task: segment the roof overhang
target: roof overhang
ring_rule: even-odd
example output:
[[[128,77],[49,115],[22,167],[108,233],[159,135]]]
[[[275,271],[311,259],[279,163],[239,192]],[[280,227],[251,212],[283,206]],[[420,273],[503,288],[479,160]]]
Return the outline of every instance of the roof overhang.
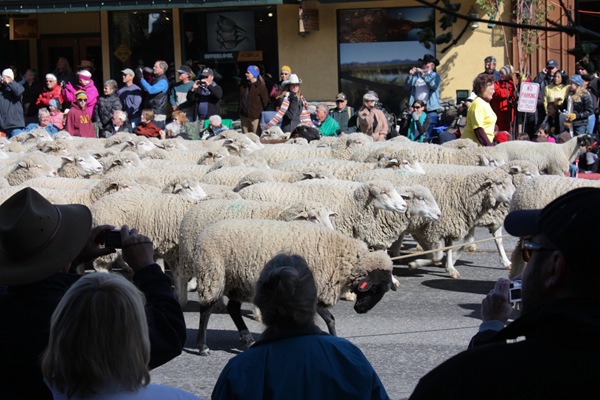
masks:
[[[33,1],[26,0],[0,0],[0,13],[21,14],[78,12],[106,11],[166,9],[181,8],[224,7],[234,7],[268,5],[274,5],[288,3],[290,2],[286,0],[227,0],[223,1],[217,0],[91,0],[87,1],[75,0]]]

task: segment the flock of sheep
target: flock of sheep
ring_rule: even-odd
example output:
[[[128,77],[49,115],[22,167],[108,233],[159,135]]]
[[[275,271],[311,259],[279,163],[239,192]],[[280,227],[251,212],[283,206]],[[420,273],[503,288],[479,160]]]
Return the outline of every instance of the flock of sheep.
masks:
[[[409,270],[430,264],[443,265],[451,278],[461,277],[454,264],[462,251],[436,250],[462,242],[471,249],[476,227],[486,227],[495,238],[501,265],[515,274],[523,264],[514,251],[510,261],[502,245],[502,223],[509,209],[539,208],[575,187],[600,185],[592,181],[565,177],[569,164],[585,151],[589,136],[578,136],[563,144],[511,141],[489,148],[479,147],[469,140],[457,140],[441,145],[411,142],[401,136],[386,142],[372,142],[371,137],[358,133],[306,143],[301,138],[278,144],[265,144],[288,139],[280,131],[265,131],[261,137],[229,130],[207,141],[153,140],[124,133],[105,139],[78,139],[63,131],[50,138],[42,129],[0,140],[0,161],[4,177],[0,177],[0,203],[25,186],[32,187],[54,203],[81,203],[91,208],[95,224],[130,225],[154,240],[155,256],[172,275],[176,297],[185,306],[189,289],[197,291],[200,304],[200,326],[197,342],[201,354],[208,354],[206,330],[210,315],[224,295],[228,297],[227,308],[245,344],[250,345],[254,340],[242,318],[241,303],[252,301],[254,285],[263,265],[281,250],[303,255],[317,279],[319,294],[318,312],[334,335],[335,321],[329,310],[339,299],[352,299],[359,314],[369,311],[388,290],[396,290],[397,282],[393,276],[393,258],[401,253],[403,237],[408,234],[426,251],[433,250],[426,258],[414,258],[408,265]],[[126,266],[118,254],[97,260],[93,268],[102,270]]]

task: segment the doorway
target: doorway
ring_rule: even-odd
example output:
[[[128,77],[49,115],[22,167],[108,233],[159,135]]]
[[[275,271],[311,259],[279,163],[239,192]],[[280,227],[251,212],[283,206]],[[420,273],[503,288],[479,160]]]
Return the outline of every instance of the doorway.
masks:
[[[42,73],[52,72],[55,68],[56,62],[59,57],[65,57],[75,73],[81,60],[88,60],[94,63],[95,69],[93,72],[93,78],[97,87],[99,82],[102,88],[103,73],[102,68],[102,57],[101,40],[100,35],[79,35],[59,36],[53,35],[46,37],[41,37],[39,41],[40,45],[39,59],[40,71]]]

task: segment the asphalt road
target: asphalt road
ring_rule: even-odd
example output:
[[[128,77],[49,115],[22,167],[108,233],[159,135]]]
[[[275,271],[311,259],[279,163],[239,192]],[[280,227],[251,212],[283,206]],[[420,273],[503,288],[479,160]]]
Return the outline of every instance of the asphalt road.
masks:
[[[388,292],[379,304],[366,314],[355,314],[351,302],[341,301],[331,310],[336,319],[337,333],[357,345],[367,357],[379,375],[391,399],[404,399],[409,396],[421,376],[444,360],[465,349],[471,337],[478,329],[481,300],[492,288],[498,278],[507,276],[508,272],[501,266],[493,241],[478,243],[478,250],[474,253],[465,253],[456,265],[462,279],[450,279],[443,268],[432,266],[410,272],[406,266],[407,260],[398,260],[393,273],[402,283],[396,292]],[[209,322],[207,340],[212,353],[208,356],[199,356],[195,344],[198,328],[198,305],[196,293],[188,293],[189,302],[185,309],[185,315],[188,328],[188,339],[183,354],[167,364],[152,371],[152,382],[176,386],[208,399],[220,372],[228,360],[243,350],[235,326],[227,314],[213,314]],[[245,320],[254,336],[258,338],[263,326],[251,318],[252,306],[244,303]],[[504,238],[504,245],[509,256],[516,243],[516,238]],[[476,240],[490,237],[488,230],[477,229]],[[326,331],[325,323],[317,316],[317,323]],[[408,245],[414,244],[409,240]]]

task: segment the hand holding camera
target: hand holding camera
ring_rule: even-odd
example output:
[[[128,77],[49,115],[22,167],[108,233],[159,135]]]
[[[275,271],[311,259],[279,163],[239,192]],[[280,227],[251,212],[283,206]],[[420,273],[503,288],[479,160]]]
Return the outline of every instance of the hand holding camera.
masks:
[[[578,116],[574,113],[571,113],[567,114],[567,119],[570,121],[574,121],[577,117]]]
[[[65,81],[61,81],[60,83],[60,87],[63,89],[65,89],[66,85]]]
[[[513,309],[511,305],[509,292],[511,281],[505,278],[500,278],[496,283],[494,287],[482,301],[481,312],[483,321],[498,320],[505,324],[506,324],[511,315],[512,315]]]

